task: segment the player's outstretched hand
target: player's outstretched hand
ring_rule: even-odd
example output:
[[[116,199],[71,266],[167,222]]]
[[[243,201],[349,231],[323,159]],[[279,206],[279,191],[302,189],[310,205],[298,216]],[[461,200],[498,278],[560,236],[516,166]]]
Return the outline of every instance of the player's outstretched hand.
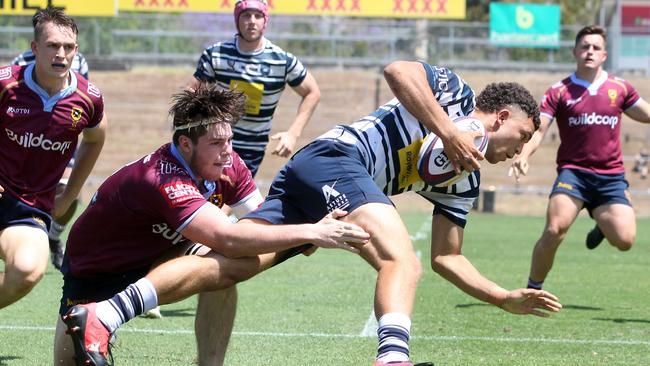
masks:
[[[523,158],[519,154],[512,163],[509,171],[508,176],[514,176],[515,180],[519,181],[520,176],[524,176],[527,174],[529,167],[528,160]]]
[[[534,315],[541,317],[548,317],[551,315],[547,312],[559,312],[562,308],[558,298],[554,295],[546,291],[525,288],[509,291],[507,298],[501,306],[501,308],[513,314]]]
[[[443,141],[444,150],[450,160],[454,166],[456,173],[460,173],[462,169],[468,172],[480,169],[480,165],[479,160],[483,160],[484,158],[480,151],[474,146],[474,140],[483,135],[479,132],[475,131],[462,131],[458,130],[458,133],[450,136],[448,140]]]
[[[368,242],[370,235],[357,225],[338,220],[338,218],[346,216],[348,212],[337,209],[323,218],[318,223],[314,224],[314,228],[318,235],[318,239],[313,242],[314,245],[324,248],[341,248],[355,253],[359,253],[359,249]]]

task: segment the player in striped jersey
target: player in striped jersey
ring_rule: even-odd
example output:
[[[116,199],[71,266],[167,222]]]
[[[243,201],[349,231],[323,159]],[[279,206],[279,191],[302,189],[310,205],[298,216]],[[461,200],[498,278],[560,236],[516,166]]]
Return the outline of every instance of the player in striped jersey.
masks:
[[[67,223],[71,220],[76,210],[78,198],[71,205],[69,210],[63,216],[53,219],[48,233],[51,261],[55,268],[61,269],[63,257],[63,247],[60,236],[65,231]],[[88,74],[89,70],[87,62],[84,56],[78,51],[74,56],[71,63],[70,70],[78,73],[88,80]],[[27,50],[13,59],[12,65],[25,66],[34,63],[36,58],[32,50]],[[74,164],[74,156],[70,160],[66,169],[57,187],[57,192],[63,192],[67,184],[71,170]]]
[[[234,14],[237,32],[234,39],[217,43],[205,49],[201,56],[189,87],[193,88],[201,81],[215,82],[225,88],[237,89],[246,95],[246,114],[233,129],[234,133],[233,148],[242,157],[255,177],[262,161],[271,131],[273,115],[286,85],[290,86],[302,99],[295,118],[288,130],[275,134],[269,138],[279,141],[271,153],[284,157],[290,156],[294,151],[299,137],[312,115],[320,99],[320,91],[315,79],[295,56],[274,44],[263,35],[268,23],[268,6],[266,0],[238,0],[235,5]]]
[[[457,75],[448,69],[423,63],[402,61],[391,64],[385,69],[385,76],[396,97],[373,113],[350,125],[335,127],[295,154],[275,178],[265,202],[243,220],[269,224],[316,222],[319,216],[336,209],[344,209],[351,213],[342,220],[358,224],[371,234],[370,244],[362,248],[360,254],[378,273],[375,296],[375,311],[379,325],[378,332],[379,344],[375,365],[413,366],[409,354],[410,320],[416,286],[421,274],[421,264],[415,253],[405,225],[388,197],[412,190],[435,205],[433,212],[431,246],[431,265],[435,271],[470,295],[513,313],[549,316],[545,311],[559,311],[561,306],[555,296],[542,290],[520,289],[509,291],[483,277],[461,253],[466,216],[478,194],[480,175],[478,169],[451,187],[438,188],[425,184],[418,175],[417,156],[425,136],[434,132],[444,141],[446,149],[452,145],[459,133],[450,120],[456,117],[470,115],[480,120],[490,134],[485,159],[492,164],[514,157],[531,137],[539,125],[539,111],[535,101],[526,89],[515,83],[496,83],[488,85],[475,99],[473,90]]]
[[[550,87],[544,96],[540,106],[542,123],[540,129],[512,165],[511,172],[517,178],[528,171],[528,159],[539,146],[552,121],[556,118],[561,142],[557,154],[557,169],[558,175],[551,192],[547,209],[547,220],[542,234],[534,247],[528,284],[532,288],[541,288],[553,265],[555,254],[570,227],[582,209],[586,208],[597,224],[587,235],[586,244],[589,249],[596,248],[606,236],[611,245],[622,251],[630,250],[636,238],[636,216],[630,200],[622,157],[620,133],[622,113],[639,122],[650,123],[650,104],[641,98],[632,85],[625,80],[609,74],[602,68],[607,56],[605,30],[599,26],[586,26],[576,35],[573,53],[576,61],[576,72]]]

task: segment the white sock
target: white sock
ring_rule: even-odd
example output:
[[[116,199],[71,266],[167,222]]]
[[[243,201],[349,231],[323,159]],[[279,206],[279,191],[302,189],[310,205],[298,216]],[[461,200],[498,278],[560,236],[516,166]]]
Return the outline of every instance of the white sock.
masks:
[[[384,363],[393,362],[409,361],[409,344],[411,321],[407,315],[400,313],[386,313],[378,320],[378,334],[379,342],[378,347],[377,360]]]
[[[108,329],[112,333],[120,326],[136,316],[137,316],[158,306],[158,301],[156,291],[152,283],[147,278],[142,278],[135,283],[130,285],[123,291],[117,294],[113,298],[97,303],[96,312],[98,318]]]

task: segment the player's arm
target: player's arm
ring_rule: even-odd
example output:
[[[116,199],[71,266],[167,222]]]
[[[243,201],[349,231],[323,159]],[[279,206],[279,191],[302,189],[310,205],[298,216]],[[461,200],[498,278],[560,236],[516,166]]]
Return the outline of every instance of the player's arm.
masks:
[[[481,168],[478,160],[482,160],[483,156],[474,145],[473,140],[476,135],[476,132],[462,132],[458,130],[437,101],[428,83],[426,72],[423,65],[419,62],[397,61],[388,65],[384,70],[384,76],[394,95],[406,109],[430,130],[442,139],[445,151],[455,167],[456,171],[460,173],[460,167],[469,172]]]
[[[639,99],[633,106],[627,109],[624,113],[631,118],[639,122],[644,123],[650,123],[650,104],[643,99]]]
[[[528,162],[529,158],[538,148],[543,140],[549,129],[552,119],[547,116],[542,114],[540,117],[540,128],[536,131],[528,142],[524,146],[521,152],[514,159],[509,170],[509,176],[514,176],[517,181],[521,175],[526,175],[529,168],[529,164]]]
[[[231,208],[231,211],[238,219],[243,217],[250,212],[254,210],[260,206],[264,200],[264,199],[259,189],[257,189],[241,201],[229,207]]]
[[[287,225],[265,225],[248,222],[231,223],[226,215],[217,206],[210,204],[204,204],[187,226],[181,230],[181,234],[187,239],[204,244],[217,252],[229,257],[241,257],[281,251],[304,244],[309,243],[325,248],[339,248],[358,253],[360,248],[368,241],[369,235],[358,226],[353,224],[344,222],[336,219],[345,215],[343,211],[337,210],[332,214],[327,216],[315,224]]]
[[[556,296],[542,290],[526,289],[519,289],[511,291],[505,289],[483,276],[461,252],[464,230],[452,222],[442,214],[433,215],[431,245],[431,263],[433,270],[463,291],[477,299],[497,306],[509,312],[516,314],[530,314],[545,317],[549,316],[545,311],[557,312],[562,308]]]
[[[278,140],[278,144],[272,152],[272,154],[287,157],[291,155],[295,150],[298,138],[314,113],[316,107],[320,100],[321,95],[319,87],[315,79],[311,73],[307,72],[306,76],[302,83],[292,88],[302,98],[295,118],[288,130],[274,134],[271,138],[273,140]]]
[[[100,123],[96,127],[84,129],[81,142],[77,150],[74,165],[64,191],[56,197],[55,205],[52,214],[55,219],[59,217],[65,213],[71,204],[78,195],[95,164],[100,154],[105,140],[107,124],[107,119],[105,114]]]

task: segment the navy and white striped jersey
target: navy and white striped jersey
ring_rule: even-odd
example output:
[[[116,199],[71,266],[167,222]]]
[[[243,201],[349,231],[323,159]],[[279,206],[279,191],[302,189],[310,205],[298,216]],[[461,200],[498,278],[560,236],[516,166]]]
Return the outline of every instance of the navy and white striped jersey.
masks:
[[[85,58],[81,52],[77,52],[72,61],[71,70],[75,71],[80,74],[85,78],[88,79],[89,69],[87,62]],[[13,60],[11,64],[16,65],[23,66],[35,62],[35,56],[31,50],[28,50],[19,55]]]
[[[466,216],[478,194],[478,189],[480,182],[480,174],[477,170],[466,178],[449,187],[439,188],[428,185],[420,179],[417,168],[418,154],[425,136],[431,132],[411,114],[405,108],[395,97],[373,113],[349,125],[336,127],[318,138],[333,138],[357,146],[363,157],[365,166],[375,182],[387,196],[396,195],[406,191],[414,191],[435,204],[435,212],[442,212],[454,222],[463,227],[466,221]],[[473,112],[475,105],[475,93],[457,74],[446,68],[423,63],[431,90],[440,105],[452,119],[462,116],[468,116]]]
[[[266,38],[262,49],[251,53],[241,51],[238,47],[237,35],[233,40],[217,43],[205,49],[200,58],[194,76],[198,79],[204,81],[215,82],[225,88],[236,89],[246,94],[245,115],[233,128],[234,137],[232,146],[237,149],[264,151],[269,139],[273,115],[286,84],[293,87],[301,84],[306,76],[307,70],[299,60],[292,54],[275,45]]]

